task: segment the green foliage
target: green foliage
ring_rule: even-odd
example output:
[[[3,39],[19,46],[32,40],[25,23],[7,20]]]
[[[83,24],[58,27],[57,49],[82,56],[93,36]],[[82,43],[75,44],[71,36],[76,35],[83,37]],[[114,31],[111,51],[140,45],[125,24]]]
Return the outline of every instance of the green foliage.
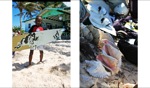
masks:
[[[12,28],[13,32],[17,32],[17,31],[21,30],[20,27],[21,26],[15,26]]]
[[[62,2],[49,2],[39,1],[37,2],[42,9],[47,8],[45,7],[55,8],[59,8],[68,7]]]
[[[37,15],[38,11],[42,10],[40,9],[38,4],[34,2],[30,2],[18,1],[14,1],[13,6],[12,4],[13,8],[17,8],[19,11],[19,13],[16,13],[16,16],[20,16],[20,30],[22,27],[22,18],[24,15],[24,19],[26,17],[31,19],[33,16]]]
[[[26,32],[22,29],[20,29],[20,26],[14,26],[12,29],[13,32],[19,32],[19,30],[21,34],[24,34]]]
[[[24,34],[25,32],[25,30],[21,30],[21,34]]]

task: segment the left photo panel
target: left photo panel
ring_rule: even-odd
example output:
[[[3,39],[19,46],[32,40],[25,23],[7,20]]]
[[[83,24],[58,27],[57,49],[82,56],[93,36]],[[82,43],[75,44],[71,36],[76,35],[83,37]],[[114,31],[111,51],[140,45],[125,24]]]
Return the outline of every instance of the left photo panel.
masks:
[[[52,88],[57,87],[62,88],[67,87],[71,87],[71,77],[70,73],[71,59],[71,40],[70,15],[71,5],[70,7],[71,2],[70,0],[66,1],[58,1],[57,2],[47,1],[48,2],[40,1],[29,2],[23,1],[12,1],[12,87],[43,87]]]

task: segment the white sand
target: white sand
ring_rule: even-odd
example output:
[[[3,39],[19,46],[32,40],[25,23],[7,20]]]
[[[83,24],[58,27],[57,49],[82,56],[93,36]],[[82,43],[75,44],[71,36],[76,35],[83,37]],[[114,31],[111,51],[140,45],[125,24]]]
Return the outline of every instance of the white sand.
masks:
[[[136,84],[138,84],[138,78],[137,80],[138,74],[138,67],[137,67],[134,65],[125,60],[123,60],[123,63],[121,67],[122,71],[117,74],[111,76],[107,78],[101,79],[103,78],[96,78],[88,74],[86,70],[82,68],[84,67],[84,66],[83,62],[81,65],[80,70],[80,75],[83,75],[87,77],[87,79],[91,79],[90,80],[84,80],[85,78],[83,80],[83,77],[80,81],[82,85],[81,86],[81,87],[92,88],[102,88],[100,87],[105,88],[132,88],[134,87],[127,87],[127,83],[128,84],[130,84],[130,86],[132,86]],[[86,83],[84,82],[86,81]],[[124,87],[125,85],[126,87]]]
[[[23,67],[27,65],[28,65],[28,58],[30,49],[28,49],[20,51],[16,51],[16,54],[12,61],[12,80],[13,82],[12,87],[48,87],[48,88],[53,87],[70,87],[71,80],[70,79],[70,64],[71,60],[70,53],[70,41],[55,41],[57,42],[52,42],[44,46],[44,55],[43,60],[44,62],[40,64],[36,64],[39,60],[39,54],[40,54],[38,50],[35,50],[33,56],[32,62],[33,64],[31,67],[27,68]]]

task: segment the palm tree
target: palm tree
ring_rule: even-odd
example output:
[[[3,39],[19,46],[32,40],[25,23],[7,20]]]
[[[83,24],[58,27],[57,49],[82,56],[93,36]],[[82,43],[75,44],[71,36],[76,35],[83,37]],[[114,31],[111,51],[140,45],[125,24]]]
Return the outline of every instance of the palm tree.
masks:
[[[31,18],[35,15],[36,15],[37,12],[41,9],[39,5],[37,3],[33,2],[25,2],[20,1],[16,2],[13,2],[16,4],[13,4],[13,7],[19,9],[20,13],[18,14],[16,14],[16,16],[20,16],[20,30],[22,27],[22,17],[23,15],[25,19],[25,17]],[[34,13],[34,14],[33,15],[33,13]]]
[[[41,6],[42,10],[43,9],[47,7],[54,8],[60,7],[61,8],[66,7],[66,5],[62,2],[50,2],[38,1],[40,2],[36,2]],[[40,5],[40,4],[41,4],[42,5]]]

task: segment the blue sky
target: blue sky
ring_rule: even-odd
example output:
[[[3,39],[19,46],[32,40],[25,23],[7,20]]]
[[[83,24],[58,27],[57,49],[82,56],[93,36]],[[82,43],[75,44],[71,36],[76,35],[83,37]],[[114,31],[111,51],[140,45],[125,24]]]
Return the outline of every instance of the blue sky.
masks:
[[[20,26],[20,17],[18,16],[14,16],[19,13],[20,13],[18,9],[17,8],[13,8],[12,6],[12,24],[13,22],[12,26]],[[25,25],[26,24],[22,23],[22,28],[25,29]],[[15,2],[11,3],[14,4],[14,3]]]
[[[13,7],[12,8],[12,21],[13,25],[11,26],[20,26],[20,17],[19,16],[15,16],[15,15],[20,13],[18,9]],[[70,7],[70,2],[65,2],[63,3]],[[25,29],[25,25],[22,21],[22,28]],[[12,4],[15,4],[13,1]],[[23,22],[25,19],[22,19]]]

